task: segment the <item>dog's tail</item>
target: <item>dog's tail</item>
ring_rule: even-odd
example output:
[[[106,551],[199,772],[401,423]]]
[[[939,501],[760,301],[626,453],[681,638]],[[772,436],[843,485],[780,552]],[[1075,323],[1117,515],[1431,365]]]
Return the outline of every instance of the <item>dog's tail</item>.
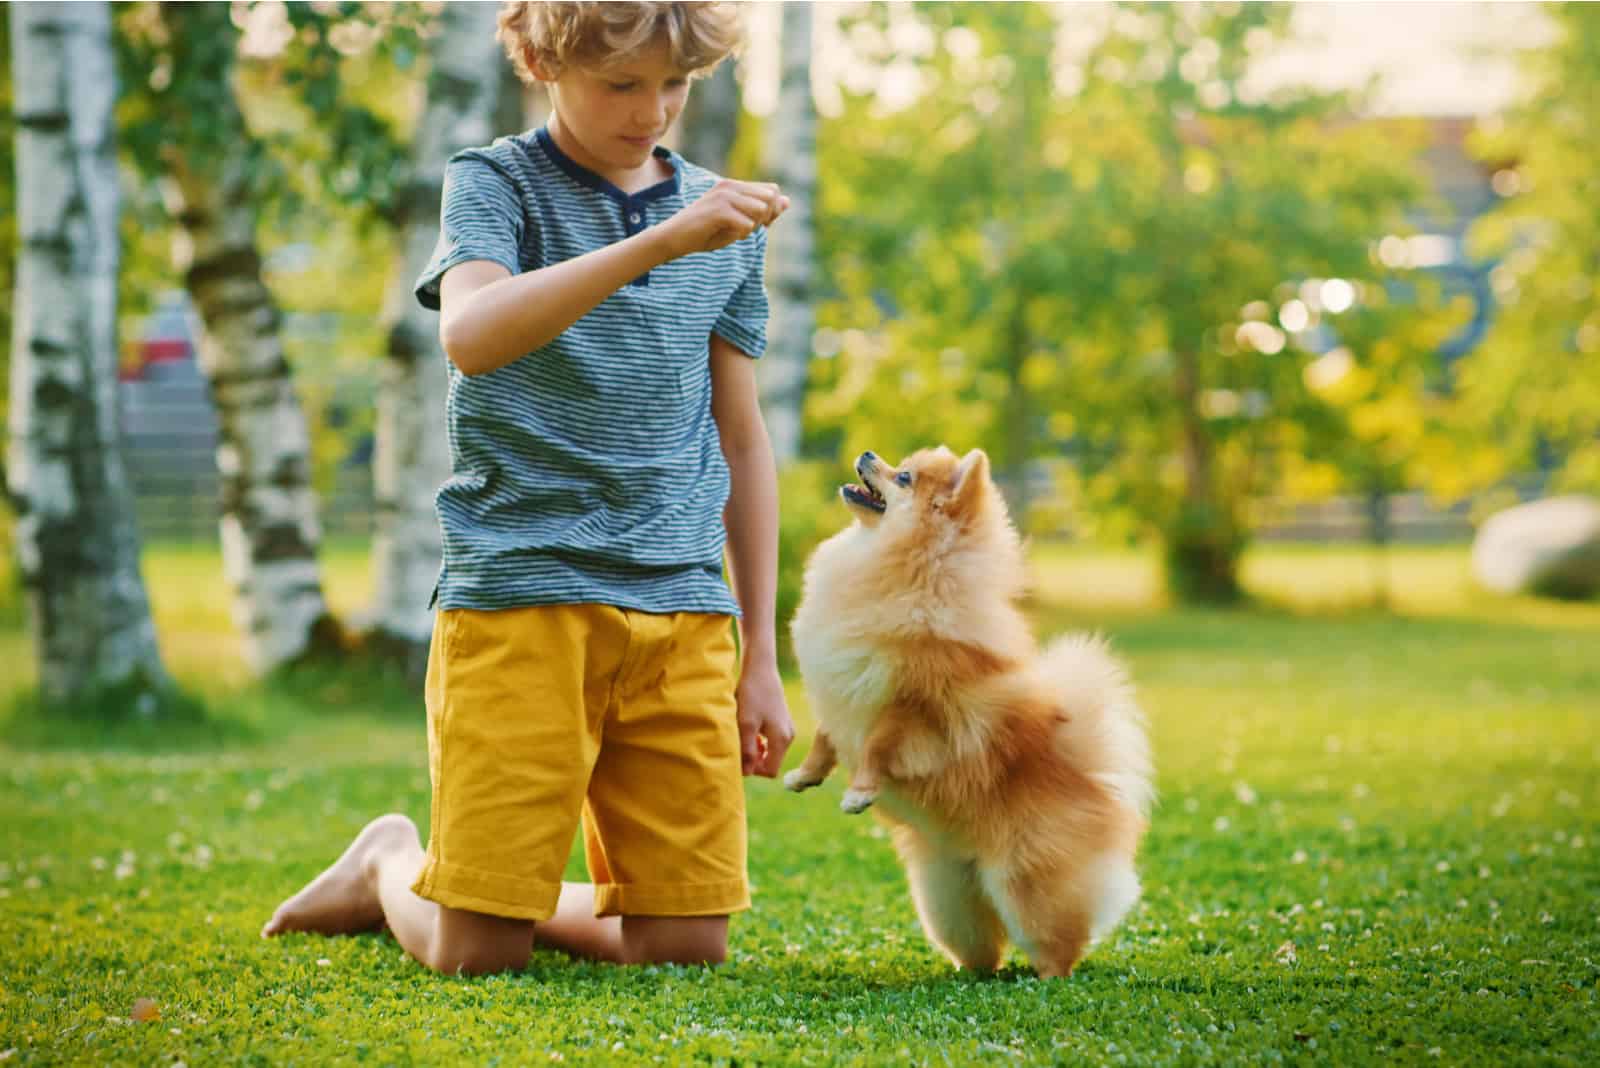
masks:
[[[1040,655],[1039,670],[1064,702],[1069,718],[1064,740],[1073,748],[1075,757],[1094,780],[1147,819],[1154,797],[1151,757],[1143,717],[1124,666],[1112,655],[1103,637],[1076,633],[1053,641]]]

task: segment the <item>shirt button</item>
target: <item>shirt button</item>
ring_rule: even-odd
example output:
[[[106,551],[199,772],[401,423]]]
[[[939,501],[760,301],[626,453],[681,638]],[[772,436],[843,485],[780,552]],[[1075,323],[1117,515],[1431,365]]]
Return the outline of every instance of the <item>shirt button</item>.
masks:
[[[639,213],[633,213],[628,216],[629,223],[637,224],[641,221],[641,217]]]

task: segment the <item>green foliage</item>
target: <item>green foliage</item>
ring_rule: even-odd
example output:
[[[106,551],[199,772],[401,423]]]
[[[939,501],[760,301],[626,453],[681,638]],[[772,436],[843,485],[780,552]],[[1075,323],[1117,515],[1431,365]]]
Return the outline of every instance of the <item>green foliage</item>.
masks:
[[[957,974],[924,940],[886,834],[872,819],[837,812],[842,777],[799,797],[764,779],[748,782],[755,909],[733,920],[730,963],[718,969],[584,965],[543,950],[518,974],[462,980],[426,974],[385,934],[261,941],[256,932],[275,904],[316,874],[375,812],[403,811],[426,827],[428,792],[423,729],[355,696],[345,717],[248,687],[218,705],[259,734],[156,755],[112,741],[69,752],[1,749],[0,820],[0,1036],[14,1063],[250,1064],[296,1062],[575,1064],[1208,1064],[1303,1063],[1586,1064],[1599,1037],[1600,979],[1592,949],[1600,838],[1594,642],[1600,607],[1479,599],[1463,586],[1462,552],[1403,553],[1402,617],[1152,610],[1115,584],[1152,590],[1156,570],[1144,555],[1036,553],[1042,630],[1101,625],[1130,662],[1152,725],[1161,796],[1141,863],[1145,900],[1069,981],[1037,981],[1017,954],[994,980]],[[1246,556],[1245,581],[1263,595],[1350,589],[1348,555],[1269,549]],[[129,1022],[137,998],[154,1000],[160,1020]]]
[[[119,108],[119,131],[139,172],[153,180],[175,163],[203,171],[245,154],[252,199],[264,206],[263,223],[285,223],[320,199],[341,201],[369,223],[391,217],[399,182],[405,178],[407,146],[394,130],[403,111],[391,97],[379,108],[352,90],[352,71],[357,89],[384,66],[400,71],[412,65],[427,16],[419,5],[371,5],[356,3],[260,5],[145,3],[119,5],[116,38],[123,93]],[[240,26],[280,12],[279,20],[265,19],[266,37],[282,36],[248,56],[240,56]],[[244,138],[215,100],[233,93],[246,113],[249,128]],[[172,115],[187,115],[183,139],[172,139]]]
[[[1427,487],[1443,498],[1459,497],[1472,487],[1471,477],[1483,470],[1485,447],[1458,428],[1445,371],[1436,356],[1448,337],[1463,324],[1469,312],[1465,298],[1446,303],[1437,285],[1425,277],[1389,278],[1367,286],[1355,306],[1337,318],[1338,345],[1304,367],[1308,403],[1284,452],[1284,485],[1300,500],[1340,492],[1382,497],[1415,487]]]
[[[1593,147],[1600,141],[1600,7],[1565,3],[1546,10],[1559,35],[1552,45],[1526,55],[1526,69],[1533,86],[1525,102],[1504,121],[1488,123],[1479,142],[1483,157],[1503,165],[1496,184],[1509,198],[1479,226],[1474,236],[1481,251],[1500,260],[1491,278],[1502,308],[1484,343],[1459,368],[1463,407],[1474,428],[1501,448],[1503,467],[1519,469],[1531,464],[1557,467],[1557,486],[1600,492],[1600,283],[1600,166]]]
[[[907,11],[872,11],[848,31],[857,58],[921,75],[923,92],[912,109],[888,112],[879,98],[850,95],[822,133],[821,240],[836,293],[819,307],[819,325],[833,330],[808,413],[817,436],[847,454],[865,445],[894,456],[934,441],[987,446],[1025,524],[1029,464],[1065,455],[1077,466],[1076,492],[1084,505],[1104,514],[1123,513],[1168,544],[1170,560],[1206,573],[1174,579],[1177,589],[1231,591],[1238,552],[1248,540],[1250,503],[1281,487],[1285,458],[1316,407],[1301,374],[1309,358],[1282,314],[1308,279],[1376,279],[1370,247],[1422,193],[1406,132],[1355,122],[1345,97],[1307,92],[1252,99],[1241,79],[1250,54],[1275,40],[1288,14],[1281,5],[1128,5],[1106,15],[1068,71],[1056,64],[1056,12],[1047,5],[945,5],[917,7],[922,33],[906,30]]]

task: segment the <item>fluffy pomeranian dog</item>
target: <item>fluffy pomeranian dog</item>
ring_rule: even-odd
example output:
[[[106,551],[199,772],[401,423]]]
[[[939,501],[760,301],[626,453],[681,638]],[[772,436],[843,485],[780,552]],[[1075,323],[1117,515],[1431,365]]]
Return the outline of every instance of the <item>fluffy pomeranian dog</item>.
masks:
[[[1061,638],[1040,653],[1017,603],[1025,577],[1022,548],[980,449],[961,457],[942,447],[918,452],[895,468],[868,451],[855,464],[860,481],[840,491],[856,522],[818,547],[809,562],[791,633],[818,727],[811,750],[784,782],[793,791],[817,786],[840,761],[853,772],[840,806],[849,814],[873,807],[890,828],[926,935],[960,967],[978,972],[997,968],[1009,940],[1023,950],[1042,977],[1068,976],[1091,945],[1119,922],[1141,893],[1134,860],[1152,798],[1150,757],[1140,715],[1124,670],[1096,637]]]

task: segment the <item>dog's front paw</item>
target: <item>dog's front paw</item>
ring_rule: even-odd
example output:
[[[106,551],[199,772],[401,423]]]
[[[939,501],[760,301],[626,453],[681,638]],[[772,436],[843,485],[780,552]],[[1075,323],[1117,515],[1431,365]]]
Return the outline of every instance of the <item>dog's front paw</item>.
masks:
[[[852,788],[845,792],[840,803],[841,810],[848,814],[857,814],[865,810],[873,804],[876,798],[876,793]]]
[[[786,789],[796,792],[800,792],[819,785],[822,780],[808,775],[803,768],[794,768],[784,776],[783,783]]]

